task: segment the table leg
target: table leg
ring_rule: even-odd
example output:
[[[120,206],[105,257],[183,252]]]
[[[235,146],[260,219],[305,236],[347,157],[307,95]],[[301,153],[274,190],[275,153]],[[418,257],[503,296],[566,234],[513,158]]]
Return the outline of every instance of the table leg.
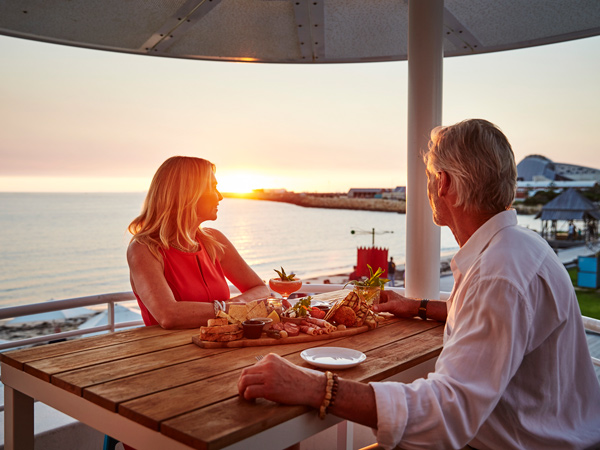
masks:
[[[4,448],[7,450],[34,450],[34,402],[32,398],[5,385],[4,388],[4,401],[5,405],[4,416],[5,437]]]
[[[353,433],[354,431],[353,422],[348,421],[344,420],[337,425],[337,450],[352,450],[353,446]]]

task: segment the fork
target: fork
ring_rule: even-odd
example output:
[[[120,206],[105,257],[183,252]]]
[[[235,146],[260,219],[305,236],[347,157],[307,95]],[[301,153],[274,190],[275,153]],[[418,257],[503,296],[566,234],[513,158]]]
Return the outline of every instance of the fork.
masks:
[[[260,361],[265,357],[262,355],[258,355],[254,358],[258,361]]]

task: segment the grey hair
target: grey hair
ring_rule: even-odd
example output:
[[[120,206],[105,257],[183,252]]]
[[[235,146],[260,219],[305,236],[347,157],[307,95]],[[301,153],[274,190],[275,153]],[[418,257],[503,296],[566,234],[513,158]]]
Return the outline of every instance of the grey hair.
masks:
[[[429,150],[423,157],[427,170],[434,173],[445,170],[451,177],[451,188],[456,193],[457,199],[455,206],[461,206],[467,210],[485,213],[496,213],[510,208],[515,196],[517,184],[517,170],[513,151],[507,138],[497,126],[485,120],[479,119],[469,119],[448,127],[438,127],[432,130]]]

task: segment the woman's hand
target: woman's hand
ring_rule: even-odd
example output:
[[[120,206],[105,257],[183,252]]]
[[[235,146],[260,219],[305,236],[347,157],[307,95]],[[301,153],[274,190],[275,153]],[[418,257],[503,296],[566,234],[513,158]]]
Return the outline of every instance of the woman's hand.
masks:
[[[262,398],[284,404],[293,405],[307,405],[318,409],[325,395],[326,379],[325,375],[318,371],[297,366],[277,355],[271,353],[254,365],[243,370],[238,383],[239,395],[247,400]]]

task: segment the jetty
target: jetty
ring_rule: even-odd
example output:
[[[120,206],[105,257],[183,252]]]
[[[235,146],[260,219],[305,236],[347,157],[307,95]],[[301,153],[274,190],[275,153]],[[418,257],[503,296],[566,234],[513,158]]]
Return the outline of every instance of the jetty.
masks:
[[[403,200],[376,198],[354,198],[348,197],[346,193],[298,193],[287,191],[270,191],[256,190],[250,193],[221,193],[225,198],[237,198],[280,202],[293,204],[304,207],[335,209],[363,210],[400,213],[402,214],[406,213],[406,202]]]

